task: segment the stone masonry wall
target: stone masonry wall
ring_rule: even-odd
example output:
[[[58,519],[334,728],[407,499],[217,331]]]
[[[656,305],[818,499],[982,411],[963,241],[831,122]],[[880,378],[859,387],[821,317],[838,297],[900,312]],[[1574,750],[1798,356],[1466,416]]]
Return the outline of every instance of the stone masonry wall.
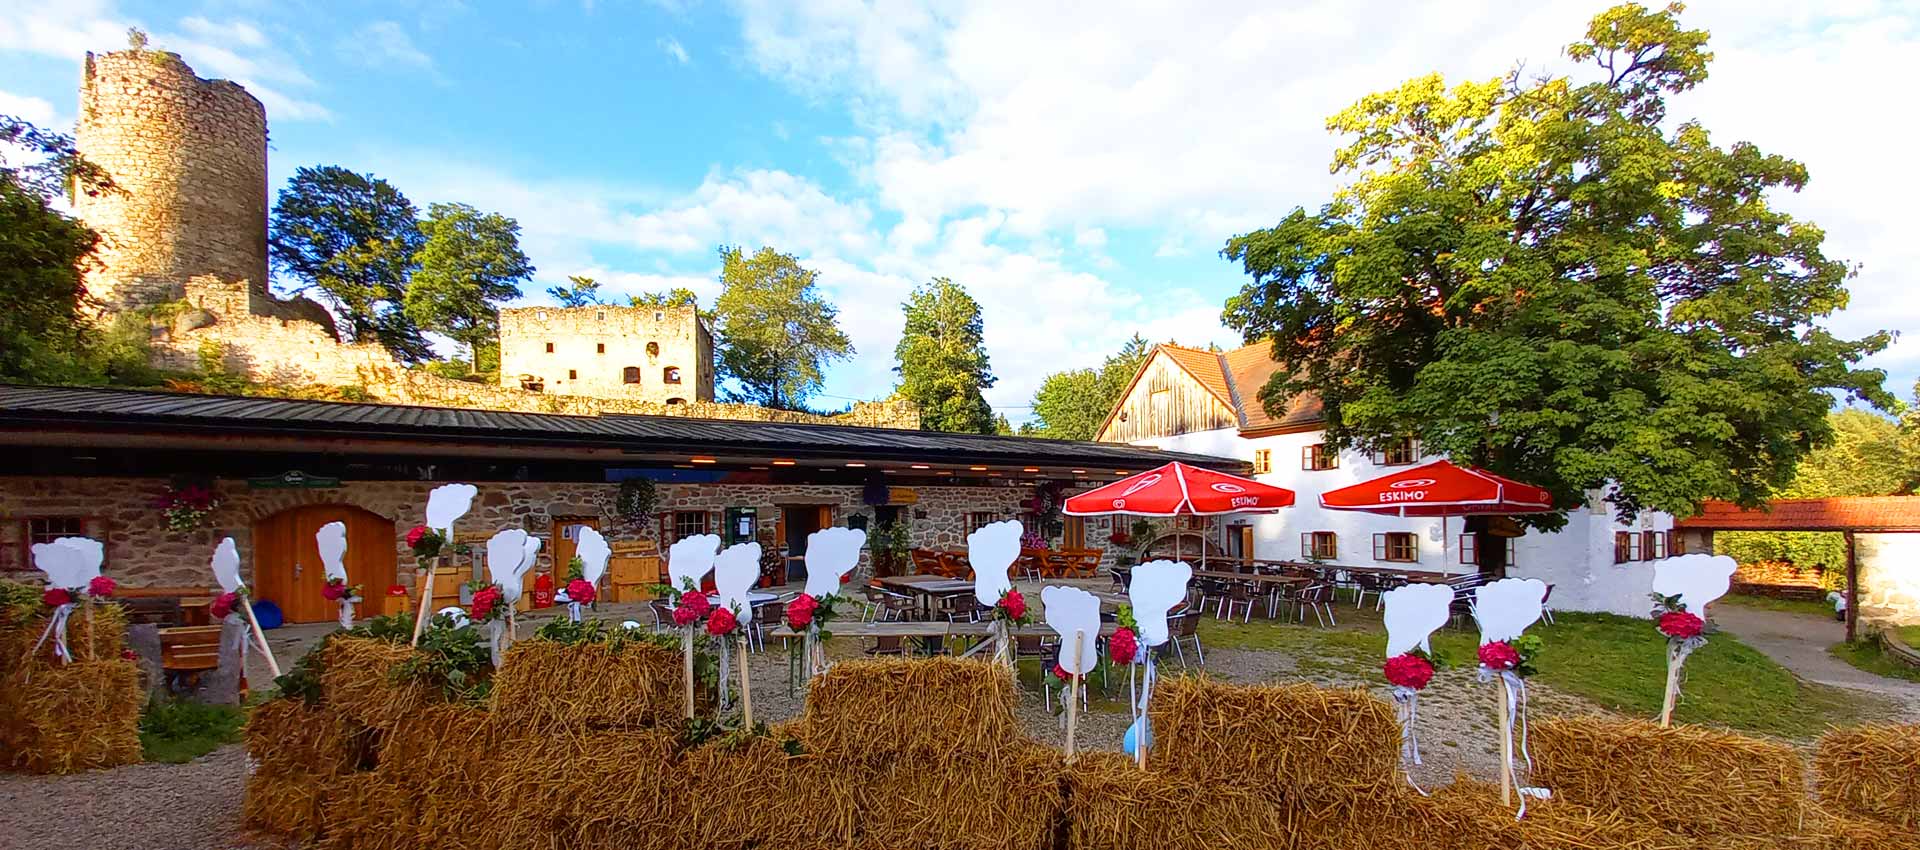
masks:
[[[693,307],[648,308],[594,305],[575,308],[537,307],[503,309],[500,316],[501,384],[518,388],[523,380],[541,382],[545,392],[658,402],[676,398],[686,402],[714,400],[713,354],[711,336]],[[668,383],[669,369],[678,381]]]
[[[79,152],[109,174],[116,188],[97,196],[78,195],[74,200],[74,211],[103,237],[86,282],[90,294],[114,308],[176,301],[187,279],[201,274],[242,282],[264,297],[267,285],[267,127],[264,106],[240,86],[229,81],[200,79],[176,54],[151,50],[133,50],[86,56],[76,141]]]
[[[106,544],[106,572],[129,586],[195,586],[211,583],[207,560],[220,537],[233,536],[243,556],[243,569],[251,581],[252,523],[292,507],[310,504],[351,504],[394,521],[399,583],[410,585],[412,557],[403,540],[406,530],[420,522],[428,492],[442,482],[348,482],[330,489],[252,489],[243,481],[216,482],[220,506],[205,529],[187,533],[170,532],[152,502],[168,485],[163,478],[22,477],[0,479],[0,576],[32,578],[22,539],[25,518],[76,515],[86,519],[85,532]],[[617,484],[483,482],[474,509],[457,524],[458,543],[480,543],[497,530],[517,526],[542,536],[551,535],[554,516],[597,516],[610,542],[657,536],[657,521],[621,522],[614,513]],[[852,513],[874,513],[861,503],[861,486],[825,485],[662,484],[656,511],[699,510],[720,513],[728,507],[756,507],[763,524],[771,524],[780,505],[832,505],[834,525],[843,525]],[[901,508],[910,523],[913,545],[943,548],[963,548],[967,513],[986,510],[1001,518],[1013,518],[1030,489],[1023,487],[917,487],[920,504]],[[543,548],[540,568],[550,568],[549,552]]]

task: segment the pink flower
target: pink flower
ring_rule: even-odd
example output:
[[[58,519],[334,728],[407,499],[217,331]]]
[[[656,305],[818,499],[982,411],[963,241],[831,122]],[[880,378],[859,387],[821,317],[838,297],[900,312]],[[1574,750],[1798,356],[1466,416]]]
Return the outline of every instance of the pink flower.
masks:
[[[583,579],[574,579],[569,581],[565,588],[569,598],[573,603],[589,604],[594,601],[596,593],[593,584]]]
[[[97,597],[110,597],[117,591],[117,583],[110,577],[102,575],[93,578],[88,585],[88,594]]]
[[[1413,654],[1407,653],[1388,659],[1384,666],[1384,675],[1388,682],[1397,687],[1403,687],[1419,690],[1427,686],[1435,673],[1432,664],[1425,659]]]
[[[1509,670],[1518,666],[1522,660],[1517,650],[1504,641],[1495,641],[1481,645],[1478,650],[1478,656],[1482,665],[1494,670]]]
[[[67,589],[57,588],[46,588],[42,598],[43,604],[51,608],[55,608],[73,603],[72,595]]]
[[[1674,611],[1662,615],[1658,621],[1658,630],[1671,639],[1686,640],[1699,636],[1704,630],[1704,621],[1697,615],[1684,611]]]
[[[721,636],[734,632],[738,624],[737,619],[732,610],[725,608],[714,608],[707,620],[707,630],[710,635]]]

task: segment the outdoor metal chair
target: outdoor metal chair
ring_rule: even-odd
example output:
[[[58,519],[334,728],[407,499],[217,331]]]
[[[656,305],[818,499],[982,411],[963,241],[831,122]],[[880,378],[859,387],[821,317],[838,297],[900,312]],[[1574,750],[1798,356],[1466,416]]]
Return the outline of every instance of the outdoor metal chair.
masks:
[[[1235,582],[1228,587],[1225,595],[1220,598],[1217,613],[1219,619],[1231,620],[1234,610],[1242,610],[1243,622],[1250,622],[1251,611],[1255,600],[1255,592],[1249,584],[1242,582]]]
[[[1303,586],[1296,595],[1296,601],[1299,607],[1298,621],[1304,623],[1305,613],[1311,608],[1322,628],[1336,625],[1332,608],[1333,586],[1325,584]]]
[[[1201,613],[1199,608],[1192,608],[1169,624],[1173,634],[1171,641],[1176,656],[1184,668],[1188,666],[1185,654],[1184,643],[1191,642],[1197,662],[1204,667],[1204,652],[1198,630]]]
[[[652,617],[652,631],[657,632],[665,632],[672,631],[677,628],[673,623],[671,606],[663,599],[654,599],[649,602],[647,609]]]

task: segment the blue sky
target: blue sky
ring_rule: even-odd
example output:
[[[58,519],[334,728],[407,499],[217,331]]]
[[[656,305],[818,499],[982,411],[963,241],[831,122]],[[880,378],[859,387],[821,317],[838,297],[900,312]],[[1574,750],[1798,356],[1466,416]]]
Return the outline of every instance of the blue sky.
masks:
[[[683,2],[408,0],[379,3],[235,0],[0,2],[0,111],[70,129],[82,52],[117,49],[135,24],[206,76],[240,80],[268,106],[274,189],[299,165],[337,164],[390,179],[418,204],[458,200],[518,218],[538,274],[527,301],[574,273],[597,277],[618,294],[683,285],[713,297],[717,244],[774,245],[817,269],[860,353],[831,372],[823,405],[887,394],[901,302],[915,283],[943,274],[969,287],[982,302],[998,384],[988,398],[1017,422],[1046,372],[1095,364],[1135,331],[1159,341],[1238,343],[1217,321],[1220,304],[1243,280],[1216,252],[1227,237],[1323,201],[1334,188],[1324,118],[1359,96],[1431,70],[1480,79],[1513,67],[1548,68],[1603,2],[1401,4],[1389,2],[1037,3]],[[1920,244],[1907,233],[1920,173],[1884,158],[1920,133],[1920,119],[1883,99],[1884,83],[1920,77],[1920,10],[1902,3],[1710,0],[1691,4],[1684,22],[1714,31],[1714,79],[1676,104],[1676,116],[1701,118],[1722,142],[1743,138],[1807,162],[1814,183],[1779,204],[1827,228],[1829,253],[1861,264],[1852,306],[1832,321],[1841,334],[1920,327]],[[1904,397],[1920,371],[1920,343],[1908,336],[1874,361]]]

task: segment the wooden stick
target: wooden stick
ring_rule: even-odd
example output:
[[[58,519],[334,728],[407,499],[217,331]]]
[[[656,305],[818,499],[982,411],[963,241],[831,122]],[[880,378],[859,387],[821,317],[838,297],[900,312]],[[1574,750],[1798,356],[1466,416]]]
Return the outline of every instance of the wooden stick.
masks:
[[[750,688],[750,678],[748,672],[748,653],[746,636],[743,632],[737,639],[737,644],[743,715],[743,729],[751,730],[753,726],[753,718]]]
[[[412,638],[411,645],[416,648],[424,630],[428,617],[428,610],[431,603],[433,569],[430,567],[425,569],[416,569],[416,581],[415,586],[420,598]]]
[[[693,635],[692,626],[683,629],[683,667],[685,691],[684,709],[685,717],[690,720],[694,717],[695,700],[694,696],[695,676]]]
[[[1065,756],[1068,762],[1074,761],[1078,702],[1078,695],[1081,677],[1076,672],[1068,678],[1068,687],[1067,724],[1065,742]],[[1074,638],[1073,657],[1073,666],[1076,670],[1080,666],[1084,631],[1076,630]]]
[[[88,630],[88,641],[87,648],[89,661],[95,660],[95,647],[94,612],[93,599],[90,593],[84,597],[84,607]]]
[[[1498,696],[1499,726],[1501,746],[1501,792],[1503,805],[1510,805],[1513,790],[1514,780],[1512,769],[1512,744],[1511,740],[1512,720],[1509,710],[1510,687],[1505,677],[1501,676]]]
[[[1677,676],[1679,671],[1678,654],[1670,645],[1667,655],[1668,667],[1660,723],[1663,728],[1670,727],[1671,723],[1671,716],[1677,702]]]
[[[277,680],[281,675],[281,671],[269,646],[252,608],[249,595],[241,594],[241,601],[246,610],[246,615],[252,631],[266,659],[272,677]]]

